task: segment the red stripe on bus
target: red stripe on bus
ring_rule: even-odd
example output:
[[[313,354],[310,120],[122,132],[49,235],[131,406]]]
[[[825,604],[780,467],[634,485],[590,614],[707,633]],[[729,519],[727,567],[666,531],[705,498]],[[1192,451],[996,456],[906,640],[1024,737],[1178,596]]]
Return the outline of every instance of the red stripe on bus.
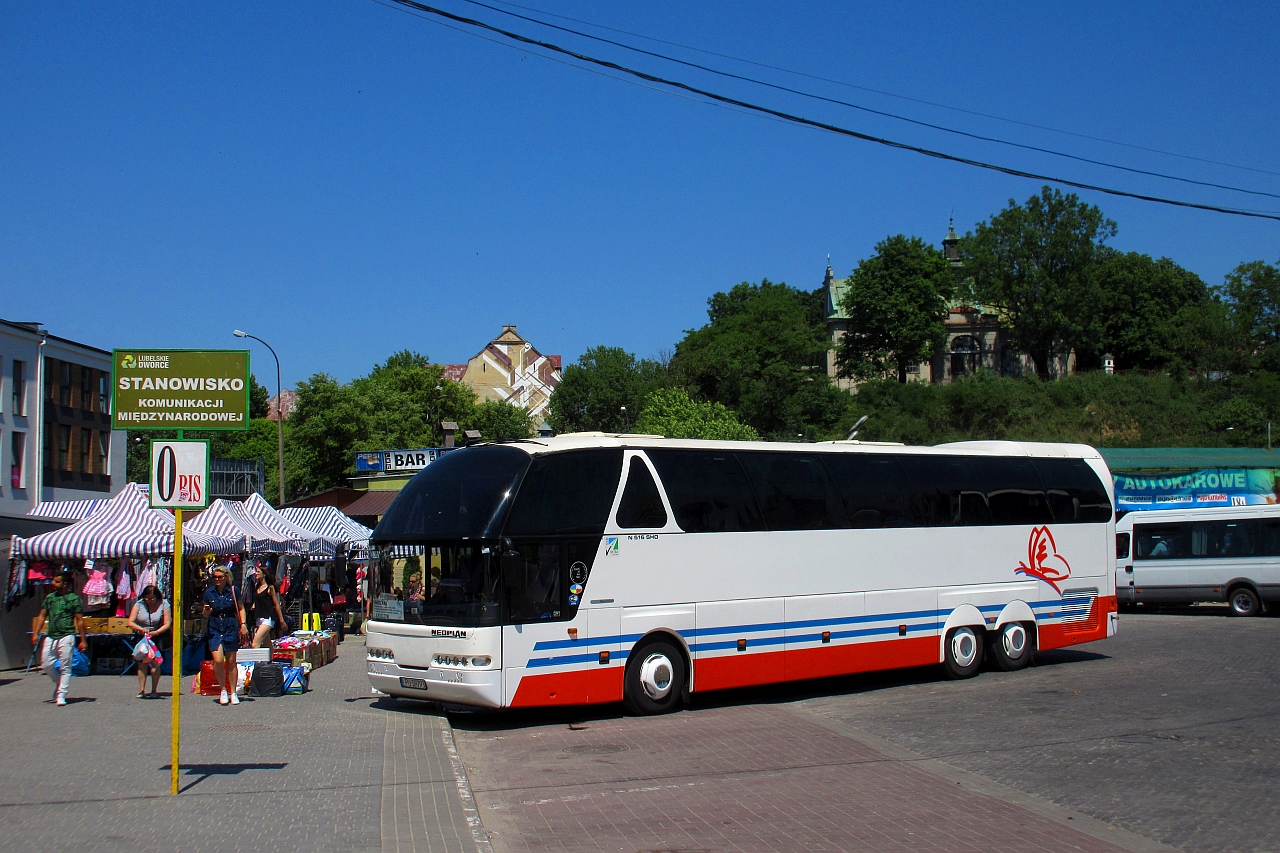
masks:
[[[695,688],[697,692],[750,686],[933,664],[939,661],[939,645],[936,635],[744,655],[727,655],[695,660]]]
[[[1109,614],[1118,612],[1116,596],[1097,596],[1091,604],[1089,616],[1081,622],[1042,625],[1038,626],[1037,648],[1041,650],[1047,650],[1106,639],[1108,635]]]
[[[515,695],[510,703],[510,707],[535,707],[619,702],[623,699],[623,666],[611,666],[590,669],[533,675],[526,674],[521,680]]]

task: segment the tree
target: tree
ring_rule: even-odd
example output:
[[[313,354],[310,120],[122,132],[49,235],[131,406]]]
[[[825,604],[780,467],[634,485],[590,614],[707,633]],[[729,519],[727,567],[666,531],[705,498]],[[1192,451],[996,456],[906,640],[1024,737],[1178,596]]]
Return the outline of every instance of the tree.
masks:
[[[665,371],[657,361],[637,360],[635,356],[618,347],[597,346],[589,349],[579,358],[577,364],[567,366],[558,385],[549,400],[550,423],[557,432],[599,431],[606,432],[630,432],[648,393],[665,382]]]
[[[1260,367],[1273,371],[1280,370],[1280,269],[1259,260],[1240,265],[1226,277],[1222,290],[1231,304],[1238,329],[1249,346]]]
[[[250,374],[250,418],[266,418],[269,411],[269,403],[270,395],[268,389],[257,382],[256,375]]]
[[[1171,352],[1170,373],[1175,376],[1182,375],[1189,369],[1206,379],[1244,370],[1247,363],[1247,340],[1235,321],[1230,305],[1222,300],[1219,295],[1215,294],[1203,303],[1183,306],[1169,321],[1169,344]]]
[[[685,390],[677,388],[665,388],[652,391],[647,398],[635,428],[637,432],[660,435],[670,438],[690,438],[716,440],[755,440],[759,435],[753,428],[740,422],[733,412],[716,402],[700,402],[692,400]]]
[[[535,434],[535,426],[531,417],[527,410],[506,402],[490,400],[477,405],[469,416],[461,424],[463,428],[480,430],[483,440],[499,441],[529,438]]]
[[[341,484],[354,468],[354,453],[369,434],[372,419],[365,400],[352,384],[340,384],[331,376],[320,373],[297,385],[297,407],[287,422],[289,429],[287,451],[296,461],[297,474],[287,483],[293,493],[303,493],[322,490]]]
[[[849,279],[842,306],[850,319],[848,327],[838,346],[838,359],[842,376],[864,379],[894,372],[900,382],[906,382],[909,366],[932,358],[946,340],[944,321],[947,315],[947,300],[954,289],[950,264],[942,252],[915,237],[909,238],[901,234],[885,239],[876,245],[876,254],[862,261]]]
[[[468,387],[444,377],[443,368],[419,353],[404,350],[394,354],[373,369],[368,376],[352,380],[353,390],[364,400],[369,417],[368,431],[363,437],[373,448],[409,448],[439,445],[442,441],[441,421],[465,422],[475,407],[475,393]]]
[[[708,300],[709,323],[690,332],[678,343],[670,365],[673,373],[684,383],[691,396],[717,402],[734,411],[762,435],[793,439],[798,434],[827,436],[849,406],[849,396],[832,384],[824,365],[830,345],[823,322],[821,292],[807,292],[765,280],[758,285],[743,282],[726,293],[717,293]]]
[[[1096,296],[1089,270],[1105,240],[1116,233],[1116,225],[1096,207],[1079,201],[1075,194],[1066,194],[1047,186],[1021,206],[1011,199],[1008,207],[961,238],[959,246],[966,273],[973,278],[974,291],[983,303],[1008,318],[1012,346],[1029,354],[1040,378],[1052,378],[1054,357],[1079,343],[1084,344],[1098,332],[1085,327],[1086,314],[1080,309]]]
[[[1100,369],[1104,352],[1114,354],[1118,369],[1157,369],[1166,366],[1174,355],[1174,318],[1184,307],[1205,305],[1210,298],[1209,288],[1198,276],[1166,258],[1155,260],[1148,255],[1135,252],[1123,253],[1102,246],[1088,272],[1093,296],[1080,307],[1089,337],[1083,336],[1075,342],[1077,370]]]

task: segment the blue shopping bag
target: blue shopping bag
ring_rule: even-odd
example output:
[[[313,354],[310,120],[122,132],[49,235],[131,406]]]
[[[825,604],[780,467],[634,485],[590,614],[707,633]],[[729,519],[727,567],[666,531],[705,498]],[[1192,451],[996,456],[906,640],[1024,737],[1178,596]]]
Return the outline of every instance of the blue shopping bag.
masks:
[[[72,677],[85,677],[89,675],[90,669],[90,660],[88,656],[77,648],[73,648],[72,663],[71,671]],[[55,659],[53,666],[55,672],[61,674],[61,663],[60,659]]]

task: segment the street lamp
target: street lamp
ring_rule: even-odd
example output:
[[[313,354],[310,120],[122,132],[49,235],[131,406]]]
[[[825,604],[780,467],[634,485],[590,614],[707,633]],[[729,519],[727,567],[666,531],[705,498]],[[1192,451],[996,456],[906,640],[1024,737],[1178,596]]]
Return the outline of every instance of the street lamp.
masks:
[[[285,502],[285,483],[283,449],[283,436],[284,402],[282,398],[281,372],[279,359],[273,348],[262,339],[237,329],[232,331],[236,337],[253,339],[266,346],[276,360],[277,368],[277,413],[278,435],[278,468],[279,490],[279,505],[283,506]]]

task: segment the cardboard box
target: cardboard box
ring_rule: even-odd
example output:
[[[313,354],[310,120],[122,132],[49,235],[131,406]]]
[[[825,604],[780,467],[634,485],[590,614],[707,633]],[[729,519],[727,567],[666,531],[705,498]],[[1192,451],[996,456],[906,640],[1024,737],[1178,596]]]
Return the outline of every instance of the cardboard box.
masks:
[[[84,620],[86,632],[91,634],[108,633],[108,618],[92,617],[85,617]]]
[[[128,625],[128,619],[123,617],[112,617],[107,619],[107,632],[115,634],[130,634],[134,633],[132,628]]]

